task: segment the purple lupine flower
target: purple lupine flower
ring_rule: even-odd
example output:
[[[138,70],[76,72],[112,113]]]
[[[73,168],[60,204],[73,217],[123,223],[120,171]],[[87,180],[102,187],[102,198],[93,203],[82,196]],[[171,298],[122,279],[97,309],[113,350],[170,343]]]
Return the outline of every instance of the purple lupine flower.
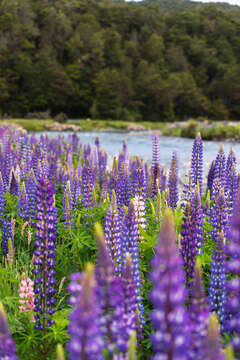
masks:
[[[140,229],[146,230],[146,221],[147,221],[145,217],[146,213],[146,205],[144,199],[140,196],[136,195],[132,200],[134,204],[135,212],[136,217],[138,226],[138,237],[139,241],[143,240],[143,236],[141,236],[140,231]]]
[[[25,184],[23,181],[21,188],[19,200],[19,205],[18,214],[22,219],[23,217],[24,221],[28,221],[29,217],[28,210],[28,201],[26,191]]]
[[[101,199],[102,201],[106,199],[108,194],[108,176],[107,171],[104,171],[102,175],[101,188]]]
[[[137,328],[138,322],[137,309],[137,305],[134,280],[131,256],[128,252],[126,255],[126,259],[125,266],[122,276],[123,284],[123,290],[124,312],[124,320],[126,328],[126,333],[128,337],[129,338],[132,331],[141,330]]]
[[[13,195],[18,196],[20,191],[20,187],[18,179],[14,171],[14,170],[13,168],[10,175],[9,186],[9,191],[11,195]]]
[[[157,181],[160,177],[159,162],[160,162],[159,151],[159,138],[156,132],[154,130],[152,137],[152,168],[151,170],[152,174],[151,195],[153,199],[157,194],[158,188]]]
[[[228,225],[228,221],[229,213],[228,215],[229,210],[226,203],[225,198],[224,189],[222,189],[216,194],[215,199],[215,201],[211,210],[211,221],[213,229],[211,232],[213,238],[216,243],[218,236],[220,232],[223,232],[224,236],[227,236],[229,224]]]
[[[214,179],[215,179],[219,178],[221,187],[225,187],[226,181],[226,160],[224,151],[222,145],[220,145],[220,149],[217,155],[214,168]]]
[[[204,344],[207,334],[207,328],[210,315],[210,307],[203,287],[202,278],[201,263],[197,262],[195,267],[194,280],[191,295],[189,309],[190,331],[191,335],[190,350],[190,360],[202,360],[202,352]]]
[[[209,360],[225,360],[225,356],[222,350],[219,329],[218,321],[216,316],[215,314],[210,316],[209,323],[207,330],[207,336],[206,336],[204,345],[202,349],[202,358],[200,359]]]
[[[142,284],[140,268],[139,259],[139,236],[138,221],[136,216],[135,207],[132,199],[129,205],[128,210],[123,223],[122,242],[122,252],[123,262],[125,259],[127,251],[131,255],[133,266],[133,273],[135,285],[136,297],[139,311],[140,315],[141,323],[144,323],[143,314],[144,309],[142,303],[142,299],[141,292]]]
[[[91,166],[88,159],[87,158],[84,166],[82,170],[82,193],[83,197],[82,202],[83,202],[83,206],[87,208],[93,206],[93,176]]]
[[[55,263],[56,231],[56,208],[53,206],[54,200],[53,196],[54,192],[54,188],[52,183],[45,178],[40,178],[37,188],[37,219],[35,236],[38,240],[35,241],[34,262],[35,267],[33,271],[35,276],[34,285],[35,298],[34,301],[35,306],[34,311],[36,312],[35,319],[35,328],[43,330],[46,335],[46,328],[52,325],[54,322],[51,317],[55,311],[54,307],[55,301],[54,295],[56,291],[54,287],[55,281],[54,277],[55,273],[54,268]]]
[[[156,254],[152,261],[152,266],[151,279],[153,283],[153,289],[150,294],[150,298],[154,306],[154,310],[151,315],[151,319],[155,332],[152,338],[154,353],[153,360],[161,359],[172,360],[174,359],[189,360],[189,340],[188,317],[184,306],[186,299],[186,292],[184,286],[184,275],[181,258],[178,254],[176,243],[176,235],[172,217],[168,212],[162,226],[156,250]]]
[[[194,141],[192,151],[191,171],[192,183],[194,189],[197,184],[199,184],[199,189],[201,195],[202,189],[202,184],[203,164],[203,144],[202,140],[201,135],[202,134],[198,133]]]
[[[8,250],[9,238],[12,242],[12,228],[11,223],[8,219],[4,219],[2,225],[2,251],[4,256],[6,256],[8,254]]]
[[[116,195],[114,189],[112,192],[112,198],[110,206],[106,213],[105,219],[104,230],[107,248],[110,256],[112,260],[117,274],[121,272],[122,268],[121,245],[121,224],[120,217],[117,205]]]
[[[203,244],[203,211],[201,203],[201,197],[199,187],[197,184],[195,187],[194,193],[192,194],[191,201],[191,212],[192,224],[194,231],[193,237],[194,236],[196,237],[198,253],[201,253],[201,249]]]
[[[178,152],[174,151],[172,157],[171,165],[169,174],[168,185],[168,191],[169,189],[168,196],[168,205],[173,209],[175,209],[177,207],[178,197],[178,168],[177,157],[177,153]]]
[[[4,197],[5,192],[5,188],[1,172],[0,173],[0,224],[3,224],[4,220],[4,216],[5,202],[5,195]]]
[[[209,298],[210,304],[212,311],[214,311],[218,314],[219,320],[221,326],[221,330],[224,330],[226,318],[226,268],[225,257],[224,240],[224,236],[222,232],[218,236],[212,258],[210,273],[209,294]]]
[[[75,297],[75,306],[69,318],[70,321],[68,331],[70,335],[70,339],[68,345],[69,358],[72,360],[102,360],[104,359],[102,351],[103,350],[104,342],[100,329],[99,312],[99,305],[96,296],[96,290],[93,267],[92,265],[88,264],[86,272],[82,277],[78,276],[78,280],[82,280],[80,284],[76,283],[76,277],[71,287],[77,294]]]
[[[117,159],[115,156],[113,159],[112,169],[111,170],[109,182],[109,193],[111,197],[112,191],[114,189],[116,193],[116,190],[118,178],[118,164]]]
[[[237,195],[238,185],[238,177],[235,164],[233,164],[231,169],[227,173],[226,189],[227,195],[227,200],[229,211],[229,217],[231,217],[233,212],[234,204]]]
[[[81,192],[81,183],[80,178],[77,172],[78,171],[76,171],[73,177],[71,189],[72,197],[72,209],[75,210],[77,209],[78,204]]]
[[[63,202],[63,211],[64,227],[67,228],[73,228],[73,222],[72,203],[72,197],[70,181],[68,180],[66,185],[64,189]]]
[[[34,171],[35,170],[31,169],[29,174],[26,180],[26,191],[28,202],[28,214],[30,219],[30,223],[33,224],[32,220],[35,219],[36,215],[36,190],[37,186]]]
[[[197,240],[195,228],[195,224],[193,222],[192,224],[192,219],[191,206],[189,202],[186,205],[184,213],[181,236],[181,250],[180,250],[183,258],[183,262],[186,276],[186,283],[189,288],[190,288],[193,277],[193,273],[195,264],[195,260],[197,253],[198,249],[197,248]]]
[[[0,359],[5,360],[17,360],[16,351],[15,345],[8,328],[7,320],[2,303],[0,301]]]
[[[131,185],[130,181],[128,168],[126,164],[123,161],[120,169],[118,173],[118,178],[116,186],[116,191],[117,201],[119,206],[125,205],[128,206],[130,197],[131,197]]]
[[[147,195],[147,184],[145,170],[143,162],[137,157],[136,162],[136,166],[133,171],[132,175],[133,177],[132,186],[132,190],[133,196],[138,195],[143,197],[143,199],[145,199]]]
[[[227,271],[231,276],[227,282],[226,286],[228,295],[226,307],[229,314],[229,319],[226,323],[226,330],[234,336],[232,342],[236,356],[239,358],[240,356],[240,280],[239,282],[240,276],[240,190],[239,188],[234,211],[234,215],[232,219],[229,234],[230,242],[226,246],[226,254],[229,258],[229,260],[226,264]]]
[[[214,179],[215,167],[215,161],[211,161],[213,162],[211,163],[207,178],[207,187],[210,191],[211,193],[212,191],[212,187]]]
[[[101,328],[102,333],[105,339],[105,345],[108,351],[109,357],[113,359],[113,354],[116,350],[120,352],[125,352],[127,348],[126,335],[126,327],[124,321],[124,310],[123,287],[123,282],[121,277],[115,275],[113,264],[109,256],[101,227],[96,224],[96,234],[98,242],[98,257],[96,269],[97,293],[97,300],[100,306]]]

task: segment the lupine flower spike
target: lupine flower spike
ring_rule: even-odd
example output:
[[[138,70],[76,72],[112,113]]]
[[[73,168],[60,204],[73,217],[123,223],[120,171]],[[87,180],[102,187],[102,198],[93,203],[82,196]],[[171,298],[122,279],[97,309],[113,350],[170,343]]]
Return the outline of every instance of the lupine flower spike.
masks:
[[[168,211],[163,223],[156,249],[156,254],[152,262],[152,266],[151,279],[153,283],[153,290],[151,291],[150,298],[154,306],[154,310],[151,315],[151,319],[155,332],[152,338],[154,353],[153,360],[163,359],[170,360],[176,359],[189,360],[189,345],[188,343],[190,334],[188,329],[189,323],[187,314],[185,308],[186,294],[184,286],[184,273],[182,267],[182,262],[177,250],[175,228],[171,214]]]
[[[13,341],[10,333],[8,327],[7,320],[2,303],[0,301],[0,359],[5,360],[17,360],[15,345]]]
[[[207,330],[207,334],[204,346],[202,350],[202,359],[207,360],[225,360],[225,356],[222,349],[220,337],[219,326],[217,318],[218,317],[214,314],[210,316],[209,323]]]

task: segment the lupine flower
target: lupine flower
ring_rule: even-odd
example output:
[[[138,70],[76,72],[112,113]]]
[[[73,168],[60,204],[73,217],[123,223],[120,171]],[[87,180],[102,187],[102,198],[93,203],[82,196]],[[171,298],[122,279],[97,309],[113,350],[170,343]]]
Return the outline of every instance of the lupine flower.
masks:
[[[0,359],[5,360],[17,360],[15,345],[8,328],[7,320],[2,303],[0,301]]]
[[[18,180],[14,171],[14,169],[12,169],[9,182],[9,191],[11,195],[17,195],[15,196],[19,195],[20,190],[20,186]]]
[[[113,159],[112,169],[111,170],[109,182],[109,192],[111,197],[112,191],[114,189],[116,193],[116,190],[118,178],[118,164],[117,159],[115,156]]]
[[[88,159],[87,159],[82,171],[82,192],[83,196],[82,203],[83,201],[83,206],[87,208],[92,206],[93,204],[93,179],[92,170]]]
[[[103,350],[104,342],[100,329],[98,304],[96,296],[96,291],[93,267],[92,265],[88,264],[86,271],[82,278],[77,294],[75,306],[69,318],[70,322],[68,329],[70,336],[70,340],[67,347],[68,347],[69,357],[72,360],[102,360],[104,359],[102,351]]]
[[[195,260],[197,253],[197,240],[196,231],[195,226],[196,228],[196,223],[192,222],[192,215],[190,203],[188,202],[185,209],[182,227],[181,238],[181,253],[183,258],[183,262],[185,270],[186,276],[186,283],[189,288],[191,286],[191,282],[193,278],[193,273],[195,264]]]
[[[190,301],[189,310],[190,330],[191,336],[190,349],[191,347],[190,355],[190,359],[195,360],[202,360],[202,353],[207,334],[207,328],[210,315],[210,307],[204,291],[202,280],[202,275],[201,266],[200,262],[196,262],[195,271],[193,284]]]
[[[170,170],[169,174],[168,185],[169,192],[168,197],[168,203],[170,208],[174,209],[177,207],[178,197],[178,170],[177,157],[177,153],[175,150],[173,153]]]
[[[24,221],[28,221],[29,217],[28,210],[28,203],[26,191],[25,184],[23,181],[20,193],[19,204],[18,215],[23,218]]]
[[[152,266],[151,279],[153,283],[153,290],[151,291],[150,298],[154,306],[154,310],[151,315],[151,319],[155,332],[152,338],[154,353],[153,360],[161,359],[172,360],[185,360],[189,359],[189,345],[188,343],[190,334],[188,328],[188,317],[184,307],[186,296],[184,285],[184,275],[181,258],[177,253],[175,229],[171,215],[168,213],[165,218],[162,226],[156,250],[156,254],[152,262]]]
[[[152,183],[151,194],[153,198],[156,194],[157,196],[157,180],[160,176],[159,169],[159,163],[160,159],[159,154],[159,139],[157,134],[154,130],[152,137]]]
[[[106,212],[104,230],[107,248],[110,256],[114,264],[116,273],[120,273],[122,269],[121,245],[121,225],[120,216],[117,205],[116,195],[114,189],[112,192],[112,198],[110,206]]]
[[[134,196],[138,195],[145,199],[147,195],[147,184],[145,171],[144,167],[143,162],[142,163],[138,157],[137,156],[136,162],[136,166],[133,172],[132,191]]]
[[[222,145],[220,145],[220,149],[217,155],[214,168],[214,179],[215,179],[219,178],[221,187],[225,187],[226,181],[226,160],[224,151]]]
[[[218,322],[216,315],[212,315],[209,320],[209,324],[207,330],[207,335],[205,339],[205,343],[202,350],[202,359],[207,360],[224,360],[225,358],[223,351],[222,352],[220,337]]]
[[[212,191],[212,187],[214,179],[215,167],[215,161],[212,161],[208,174],[207,181],[207,186],[210,191],[211,193]]]
[[[30,219],[30,224],[33,225],[33,219],[35,219],[36,213],[36,186],[37,188],[35,175],[33,169],[31,169],[26,181],[26,191],[28,202],[28,215]]]
[[[142,196],[135,196],[133,199],[134,209],[135,207],[135,213],[138,225],[138,236],[139,240],[142,240],[143,238],[140,234],[139,227],[140,227],[144,230],[146,227],[146,217],[145,219],[146,211],[146,206]]]
[[[212,232],[212,237],[216,243],[219,233],[222,232],[224,233],[224,236],[227,236],[228,230],[228,210],[227,205],[225,200],[224,189],[222,189],[216,195],[214,204],[212,208],[211,215],[211,221],[213,228]]]
[[[117,351],[121,353],[127,352],[126,329],[126,325],[124,321],[124,313],[123,282],[121,277],[115,276],[113,265],[108,253],[102,231],[99,225],[96,225],[96,233],[98,244],[98,257],[96,269],[97,293],[97,300],[100,306],[101,330],[105,339],[105,345],[108,351],[109,357],[113,358],[113,353]]]
[[[218,315],[220,324],[223,331],[224,329],[226,318],[226,267],[225,260],[224,241],[224,237],[223,233],[220,233],[217,240],[212,258],[210,273],[209,294],[209,298],[212,311],[215,311]]]
[[[240,280],[239,282],[240,276],[240,189],[238,192],[235,208],[234,206],[234,215],[232,220],[230,229],[229,234],[230,242],[226,246],[226,254],[229,258],[229,260],[226,264],[226,269],[229,274],[232,275],[227,283],[227,289],[228,295],[226,307],[229,314],[229,319],[226,323],[226,330],[231,333],[234,337],[232,341],[235,353],[238,358],[240,357]]]
[[[70,181],[67,181],[67,183],[64,190],[63,203],[63,215],[65,229],[67,227],[73,228],[73,224],[72,203],[72,197]]]
[[[191,211],[192,225],[194,230],[194,234],[192,235],[196,237],[197,244],[197,247],[198,253],[201,253],[201,249],[203,244],[203,212],[201,202],[201,197],[199,188],[198,183],[195,187],[194,192],[192,195],[191,200]]]
[[[25,311],[32,311],[34,308],[34,291],[33,287],[34,283],[28,276],[27,279],[24,273],[23,275],[20,283],[19,292],[19,296],[20,300],[19,301],[21,305],[19,307],[20,310]]]
[[[3,224],[4,220],[4,216],[5,202],[5,195],[4,197],[5,189],[4,183],[3,181],[1,171],[0,173],[0,224]]]
[[[193,189],[198,183],[199,185],[199,189],[201,195],[202,188],[202,184],[203,164],[203,145],[200,132],[198,133],[194,141],[192,152],[191,172]]]
[[[138,236],[139,232],[138,227],[138,223],[137,219],[133,200],[129,203],[128,211],[125,217],[123,225],[122,242],[122,250],[123,262],[125,259],[126,253],[129,252],[131,256],[133,265],[133,274],[134,278],[136,295],[138,307],[140,314],[142,324],[144,322],[143,318],[143,314],[144,308],[143,310],[141,291],[142,283],[140,270],[139,259],[139,244],[138,246],[139,241]]]
[[[118,173],[118,178],[116,186],[116,191],[117,201],[119,206],[126,205],[126,207],[129,203],[129,200],[131,196],[131,184],[129,176],[129,171],[127,166],[123,161],[120,169]]]
[[[7,219],[3,221],[2,228],[2,247],[3,255],[6,256],[8,252],[8,247],[9,239],[12,239],[12,234],[11,229],[12,231],[11,222]]]
[[[37,239],[34,244],[35,248],[34,254],[35,258],[34,262],[35,268],[33,272],[35,276],[34,285],[35,298],[34,301],[35,306],[34,311],[36,312],[35,319],[35,328],[43,329],[45,335],[47,326],[51,326],[54,322],[51,317],[55,311],[54,307],[55,301],[54,294],[56,290],[54,287],[55,281],[54,277],[55,273],[54,269],[55,261],[56,234],[55,221],[55,210],[53,204],[53,193],[54,191],[53,184],[49,182],[46,178],[41,178],[37,187],[37,216],[36,231],[35,236]]]

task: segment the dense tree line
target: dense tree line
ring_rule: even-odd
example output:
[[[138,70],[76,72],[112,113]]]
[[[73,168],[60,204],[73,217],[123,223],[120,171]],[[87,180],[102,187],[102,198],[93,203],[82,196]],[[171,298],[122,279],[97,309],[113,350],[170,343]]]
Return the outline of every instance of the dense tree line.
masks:
[[[122,1],[104,0],[0,0],[0,111],[15,116],[25,116],[28,112],[49,110],[54,114],[65,111],[70,117],[86,117],[137,120],[169,120],[203,116],[215,119],[240,119],[240,11],[237,7],[222,9],[214,5],[201,5],[174,11],[162,10],[157,0],[147,0],[142,3],[127,3]]]

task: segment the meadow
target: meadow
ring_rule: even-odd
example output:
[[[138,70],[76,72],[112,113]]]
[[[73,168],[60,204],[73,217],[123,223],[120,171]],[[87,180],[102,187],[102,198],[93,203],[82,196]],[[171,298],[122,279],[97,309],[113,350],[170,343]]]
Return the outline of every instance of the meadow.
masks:
[[[94,148],[83,144],[75,133],[69,135],[67,140],[62,137],[51,138],[43,135],[39,138],[17,131],[0,128],[0,245],[0,360],[64,359],[77,360],[130,360],[143,359],[166,360],[227,360],[240,359],[240,193],[237,159],[233,149],[226,155],[222,146],[210,167],[207,176],[207,185],[203,174],[204,144],[199,133],[194,140],[191,155],[191,167],[182,182],[184,186],[179,187],[178,166],[178,152],[173,152],[170,168],[166,170],[161,164],[161,152],[157,132],[152,133],[152,165],[136,156],[130,158],[126,142],[118,154],[111,160],[97,137]]]

